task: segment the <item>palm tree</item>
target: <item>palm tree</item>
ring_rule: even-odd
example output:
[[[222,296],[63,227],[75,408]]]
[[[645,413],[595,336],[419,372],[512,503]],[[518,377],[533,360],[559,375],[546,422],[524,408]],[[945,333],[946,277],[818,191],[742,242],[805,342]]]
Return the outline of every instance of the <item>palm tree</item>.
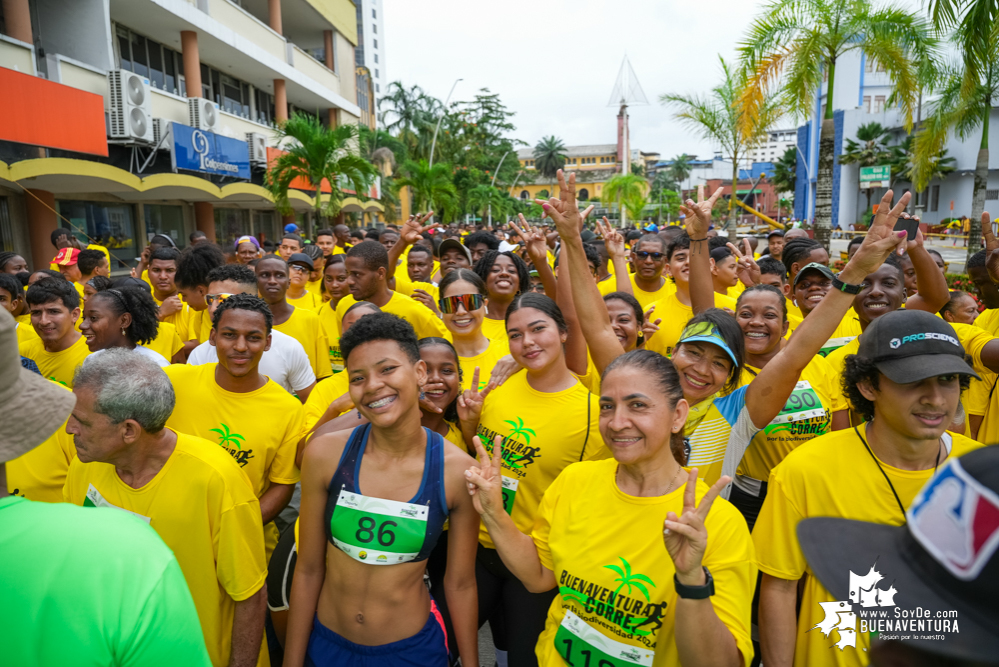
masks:
[[[797,148],[792,146],[786,149],[784,153],[774,165],[774,175],[770,180],[777,193],[795,192],[796,182]]]
[[[430,211],[435,205],[445,212],[452,212],[457,202],[457,192],[452,182],[451,166],[446,163],[438,163],[430,167],[427,160],[414,161],[410,160],[403,164],[400,171],[406,175],[395,182],[401,187],[410,187],[412,194],[412,211]]]
[[[381,173],[381,195],[378,201],[382,204],[384,217],[387,222],[394,222],[396,218],[396,207],[400,202],[398,195],[398,187],[395,183],[396,169],[399,162],[404,161],[407,153],[406,146],[398,139],[383,129],[372,130],[364,125],[358,125],[359,135],[359,146],[362,156],[377,167]]]
[[[628,215],[635,221],[641,220],[643,217],[644,210],[650,203],[648,195],[642,189],[627,197],[623,198],[622,203]]]
[[[640,199],[644,201],[648,184],[644,178],[633,174],[619,174],[614,176],[604,184],[601,200],[607,203],[617,201],[621,210],[621,227],[623,228],[627,221],[627,214],[631,214],[635,203]],[[639,215],[632,218],[641,217],[640,211],[644,204],[639,209]]]
[[[564,152],[566,148],[562,140],[553,135],[541,139],[535,147],[533,153],[533,157],[535,161],[535,167],[539,175],[552,183],[551,191],[554,192],[554,184],[558,170],[564,167],[567,158]]]
[[[925,199],[922,195],[932,180],[942,180],[949,174],[956,170],[956,160],[948,156],[946,149],[942,149],[935,155],[923,161],[919,160],[915,153],[915,136],[909,135],[902,144],[891,147],[892,155],[891,165],[892,173],[891,185],[897,180],[909,181],[917,195],[914,199],[919,201],[922,207],[925,203]]]
[[[683,182],[689,177],[692,170],[690,162],[691,158],[685,154],[680,154],[673,158],[667,171],[678,189],[682,189]]]
[[[807,118],[814,112],[816,92],[826,80],[826,91],[834,91],[837,61],[847,53],[859,51],[886,71],[894,87],[894,97],[901,109],[907,131],[911,127],[914,108],[917,104],[919,84],[915,62],[932,59],[936,51],[936,43],[925,20],[900,7],[890,6],[873,8],[869,0],[775,0],[754,23],[740,49],[748,80],[739,100],[743,124],[755,124],[765,106],[766,94],[778,87],[782,107],[798,118]],[[820,134],[815,206],[815,238],[828,248],[831,229],[835,132],[832,93],[826,95]]]
[[[729,201],[728,214],[728,234],[731,241],[736,242],[737,214],[734,201],[737,192],[739,162],[748,150],[758,143],[780,116],[781,112],[771,96],[765,98],[757,110],[752,122],[747,122],[746,115],[740,111],[736,103],[746,84],[745,71],[733,71],[723,59],[719,57],[724,80],[713,88],[709,96],[665,94],[659,98],[662,103],[675,109],[674,117],[706,139],[718,144],[732,160],[732,194]]]
[[[265,184],[273,195],[277,209],[285,216],[293,211],[288,196],[292,182],[300,178],[308,182],[315,192],[314,210],[319,217],[331,217],[339,213],[345,194],[341,188],[349,188],[363,197],[378,170],[359,154],[357,146],[358,131],[356,125],[346,124],[331,129],[321,124],[316,117],[299,112],[278,127],[278,145],[284,152],[269,167],[265,177]],[[327,202],[323,205],[321,188],[324,181],[331,186]]]
[[[981,79],[986,72],[990,61],[981,55],[989,53],[989,47],[995,43],[997,22],[999,15],[999,0],[930,0],[930,11],[934,24],[941,32],[953,30],[961,48],[963,59],[963,68],[967,76],[966,83],[969,87]]]
[[[615,592],[615,597],[623,588],[627,587],[627,595],[631,596],[633,587],[639,589],[643,594],[647,600],[650,600],[650,594],[648,589],[645,584],[656,587],[655,583],[648,576],[638,573],[632,573],[630,563],[622,557],[618,557],[622,562],[622,567],[615,565],[605,565],[604,567],[611,570],[620,576],[613,581],[621,583]]]
[[[495,199],[496,188],[492,187],[487,184],[481,184],[471,188],[468,192],[468,205],[473,213],[481,213],[483,218],[485,218],[486,212]]]
[[[241,441],[245,441],[245,437],[237,433],[231,432],[226,424],[222,423],[221,425],[221,429],[217,428],[209,429],[209,431],[217,433],[219,436],[219,444],[224,447],[228,448],[227,445],[234,445],[237,449],[241,449]]]
[[[877,122],[872,122],[860,126],[857,130],[856,138],[864,143],[859,144],[852,139],[847,138],[844,154],[839,156],[839,164],[857,164],[861,167],[875,166],[890,162],[893,154],[885,142],[889,131]],[[865,211],[871,211],[871,199],[873,192],[871,188],[867,188],[865,192],[867,203]]]
[[[975,168],[968,250],[969,257],[981,248],[981,217],[984,210],[989,158],[989,129],[991,109],[999,103],[999,22],[994,28],[995,35],[984,51],[974,56],[974,60],[982,62],[977,76],[967,69],[964,61],[957,66],[945,68],[938,99],[934,102],[934,109],[915,139],[915,177],[922,183],[930,182],[927,174],[933,171],[933,161],[942,148],[950,131],[954,131],[964,140],[980,131],[981,137]],[[962,42],[971,38],[961,37]]]

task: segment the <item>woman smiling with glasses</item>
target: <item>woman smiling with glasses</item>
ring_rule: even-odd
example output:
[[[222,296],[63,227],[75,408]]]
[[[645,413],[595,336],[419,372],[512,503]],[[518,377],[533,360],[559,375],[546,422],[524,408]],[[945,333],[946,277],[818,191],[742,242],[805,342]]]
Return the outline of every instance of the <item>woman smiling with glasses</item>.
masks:
[[[479,386],[470,388],[479,391],[490,382],[493,369],[502,358],[509,354],[508,342],[505,336],[491,340],[484,335],[482,328],[486,310],[486,284],[479,275],[469,269],[455,269],[446,275],[439,285],[440,298],[439,303],[443,321],[453,338],[453,344],[458,354],[465,386],[469,388],[474,376],[478,378]]]

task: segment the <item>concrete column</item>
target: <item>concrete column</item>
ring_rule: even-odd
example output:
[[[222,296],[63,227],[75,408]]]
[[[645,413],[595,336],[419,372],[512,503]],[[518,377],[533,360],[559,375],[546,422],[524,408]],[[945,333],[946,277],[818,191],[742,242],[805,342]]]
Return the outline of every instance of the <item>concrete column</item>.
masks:
[[[187,97],[192,98],[202,97],[202,84],[200,66],[200,60],[197,31],[181,31],[182,47],[182,54],[186,85]]]
[[[338,108],[328,108],[328,125],[330,129],[335,129],[338,125],[338,114],[337,116]]]
[[[283,35],[283,31],[281,5],[281,0],[268,0],[269,26],[276,32]]]
[[[325,64],[328,69],[335,72],[334,44],[333,35],[333,30],[324,30],[324,37]]]
[[[55,211],[56,206],[53,192],[29,189],[26,193],[24,199],[28,224],[31,250],[32,270],[48,269],[50,262],[57,252],[51,242],[51,233],[60,226]]]
[[[194,202],[195,220],[197,230],[204,233],[210,242],[216,243],[214,209],[213,204],[209,202]]]
[[[0,0],[3,12],[7,35],[22,42],[33,44],[33,38],[28,0]]]
[[[274,79],[274,86],[275,119],[279,122],[283,122],[288,120],[288,108],[285,79]]]

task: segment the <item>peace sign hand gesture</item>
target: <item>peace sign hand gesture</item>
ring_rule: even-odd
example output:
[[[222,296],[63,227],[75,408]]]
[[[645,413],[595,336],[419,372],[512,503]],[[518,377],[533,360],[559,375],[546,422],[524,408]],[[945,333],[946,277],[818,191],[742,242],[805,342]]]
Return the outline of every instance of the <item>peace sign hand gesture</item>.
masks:
[[[600,221],[596,221],[596,227],[598,232],[603,239],[609,256],[612,259],[619,257],[624,257],[625,253],[624,237],[618,230],[614,229],[606,216]]]
[[[878,206],[878,211],[858,251],[840,274],[840,279],[846,282],[855,284],[861,282],[883,264],[888,255],[894,251],[901,255],[906,249],[906,232],[894,230],[895,223],[905,210],[911,197],[909,192],[904,193],[896,205],[892,208],[893,191],[888,189]]]
[[[479,420],[485,399],[495,386],[492,381],[479,391],[480,368],[477,366],[474,371],[469,388],[459,395],[457,409],[460,422],[477,424]]]
[[[747,286],[752,286],[761,282],[761,272],[753,257],[752,249],[749,243],[748,239],[743,239],[743,247],[741,251],[737,246],[731,243],[727,243],[726,245],[737,259],[737,274],[741,282]]]
[[[479,436],[472,437],[475,448],[479,465],[470,467],[465,473],[468,491],[472,497],[473,505],[478,513],[483,516],[494,516],[505,511],[503,506],[501,465],[502,459],[502,436],[497,435],[494,439],[491,456],[485,449]]]
[[[532,227],[528,224],[523,214],[518,214],[521,225],[511,220],[509,224],[515,229],[517,233],[522,239],[525,247],[529,256],[535,264],[546,259],[547,246],[546,237],[540,228]]]
[[[422,234],[432,229],[435,225],[431,224],[424,227],[424,223],[434,214],[434,210],[422,215],[418,214],[410,216],[408,220],[401,226],[399,231],[400,237],[407,245],[411,245],[420,239]]]
[[[723,476],[704,494],[699,505],[695,503],[695,491],[697,483],[697,467],[689,471],[684,493],[683,509],[680,518],[673,512],[669,512],[664,523],[664,540],[666,548],[674,564],[677,577],[683,585],[697,586],[705,584],[702,563],[708,540],[708,533],[704,523],[715,499],[731,481],[731,477]]]
[[[686,200],[685,204],[680,205],[680,210],[686,217],[686,231],[691,239],[704,239],[711,225],[711,214],[713,207],[723,192],[720,186],[705,202],[701,196],[696,204],[691,198]]]

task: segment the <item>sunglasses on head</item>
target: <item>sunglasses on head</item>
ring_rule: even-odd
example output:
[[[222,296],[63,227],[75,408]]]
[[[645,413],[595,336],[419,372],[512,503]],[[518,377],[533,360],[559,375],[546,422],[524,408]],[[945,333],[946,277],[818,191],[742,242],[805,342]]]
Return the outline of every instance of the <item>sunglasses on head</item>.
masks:
[[[451,314],[456,313],[459,305],[463,306],[467,312],[477,310],[483,306],[484,298],[481,294],[464,294],[447,297],[443,297],[439,299],[439,305],[440,309],[443,314]]]
[[[635,254],[638,259],[646,260],[650,257],[655,261],[659,261],[665,256],[663,252],[658,252],[636,251]]]
[[[217,302],[220,303],[234,295],[227,293],[220,293],[218,294],[206,294],[206,301],[209,305],[213,305]]]

